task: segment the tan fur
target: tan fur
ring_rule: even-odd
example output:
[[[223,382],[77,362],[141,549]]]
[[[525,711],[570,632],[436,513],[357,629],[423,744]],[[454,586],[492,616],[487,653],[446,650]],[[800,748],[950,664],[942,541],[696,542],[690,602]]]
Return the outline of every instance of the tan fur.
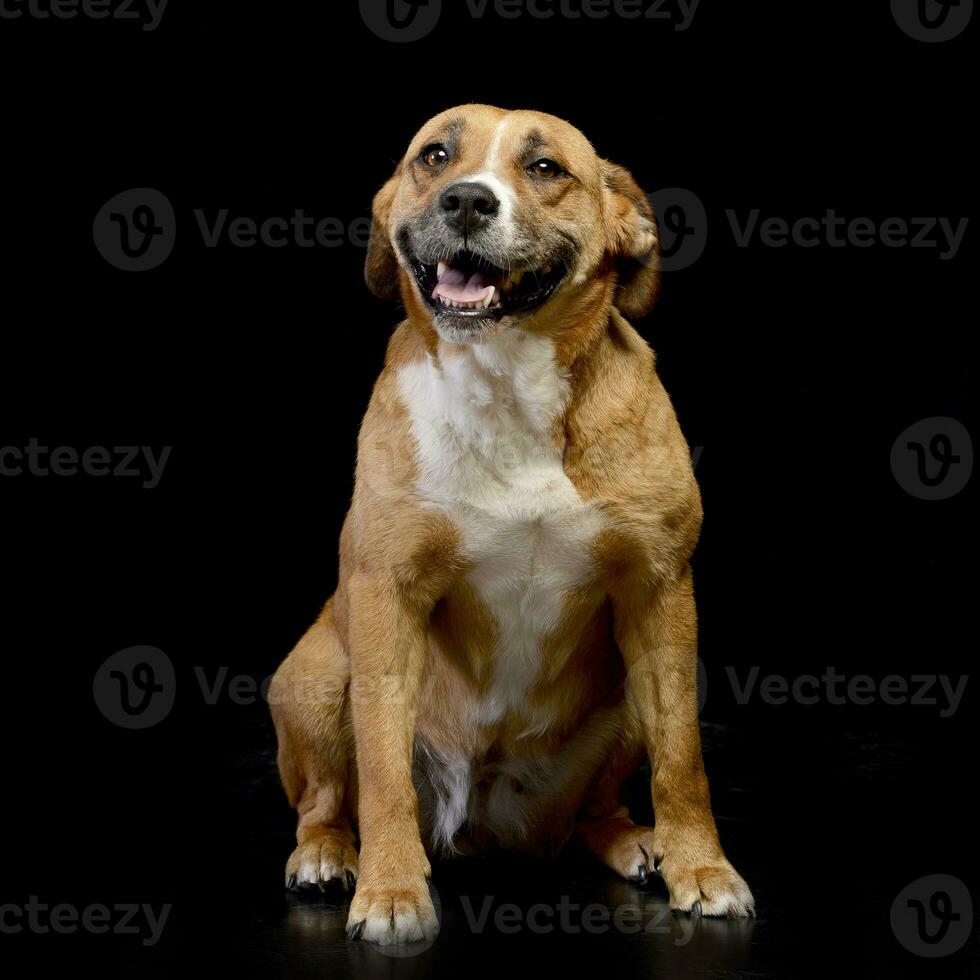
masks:
[[[565,122],[542,114],[466,105],[443,113],[420,130],[394,176],[379,193],[365,276],[374,292],[388,296],[398,281],[409,318],[394,333],[360,433],[355,494],[341,537],[339,586],[320,618],[279,669],[270,696],[278,736],[280,772],[290,803],[300,811],[298,847],[286,868],[289,879],[317,847],[325,874],[332,869],[359,874],[353,832],[360,836],[359,878],[350,913],[351,927],[390,921],[374,938],[396,942],[395,920],[411,924],[414,938],[434,930],[413,765],[416,738],[437,752],[473,761],[477,795],[510,780],[530,830],[513,840],[506,825],[477,827],[476,844],[553,853],[573,835],[618,873],[635,879],[660,866],[674,907],[714,914],[750,914],[752,897],[722,852],[711,811],[700,751],[696,691],[696,620],[689,562],[700,529],[701,507],[687,447],[656,371],[653,352],[621,315],[648,311],[659,283],[655,225],[649,205],[627,172],[597,157],[585,138]],[[496,143],[495,167],[518,188],[516,219],[545,237],[557,226],[572,230],[581,243],[574,278],[533,317],[497,328],[528,331],[551,340],[570,394],[553,430],[567,476],[583,501],[595,503],[603,523],[591,546],[591,576],[564,597],[564,618],[540,645],[540,668],[520,713],[510,711],[493,724],[473,724],[492,679],[500,625],[470,583],[458,526],[419,498],[415,439],[396,379],[402,366],[451,355],[453,346],[440,339],[410,275],[400,267],[392,239],[399,222],[426,207],[447,180],[420,172],[414,158],[450,125],[465,124],[464,161],[479,169]],[[510,160],[530,131],[576,175],[560,187],[525,187]],[[635,827],[621,808],[618,788],[646,751],[652,761],[656,828]],[[514,775],[516,762],[541,778],[528,788]]]

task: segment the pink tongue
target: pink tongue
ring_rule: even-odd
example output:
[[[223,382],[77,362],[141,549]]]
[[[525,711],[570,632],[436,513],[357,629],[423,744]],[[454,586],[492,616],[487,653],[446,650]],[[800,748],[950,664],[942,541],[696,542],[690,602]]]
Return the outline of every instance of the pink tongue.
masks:
[[[468,280],[465,273],[460,270],[449,268],[441,276],[433,292],[433,298],[440,296],[459,302],[474,302],[483,298],[490,283],[478,272],[473,273]]]

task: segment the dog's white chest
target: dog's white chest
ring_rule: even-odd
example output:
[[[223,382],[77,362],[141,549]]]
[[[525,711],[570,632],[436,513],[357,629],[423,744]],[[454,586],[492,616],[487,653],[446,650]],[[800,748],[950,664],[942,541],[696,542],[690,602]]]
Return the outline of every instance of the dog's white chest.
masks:
[[[469,580],[494,616],[497,632],[493,685],[480,707],[480,723],[493,724],[509,709],[521,712],[528,687],[538,673],[542,641],[562,622],[569,592],[588,578],[591,568],[590,546],[601,524],[596,509],[583,501],[564,472],[553,430],[567,395],[567,385],[556,366],[551,341],[510,330],[499,337],[443,357],[441,368],[431,359],[402,368],[399,380],[417,444],[419,491],[427,503],[447,512],[461,533],[463,551],[472,564]]]

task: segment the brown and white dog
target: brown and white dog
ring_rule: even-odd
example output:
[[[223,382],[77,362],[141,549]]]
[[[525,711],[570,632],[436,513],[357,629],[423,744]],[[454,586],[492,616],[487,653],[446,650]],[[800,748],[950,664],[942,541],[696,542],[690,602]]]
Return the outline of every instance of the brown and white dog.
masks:
[[[467,105],[446,111],[423,126],[376,200],[365,278],[375,294],[403,299],[408,317],[394,332],[361,429],[354,496],[341,538],[338,590],[276,674],[270,693],[284,790],[299,814],[298,845],[285,867],[289,887],[357,882],[348,919],[349,935],[391,945],[432,937],[438,927],[427,884],[430,853],[503,847],[552,854],[573,838],[630,881],[662,874],[673,908],[699,915],[751,916],[754,898],[723,853],[712,815],[700,748],[696,686],[696,618],[689,561],[699,533],[702,510],[686,444],[656,371],[653,352],[623,317],[643,315],[652,307],[660,281],[656,225],[648,201],[625,170],[598,157],[585,137],[568,123],[543,113]],[[620,786],[646,753],[652,761],[655,828],[634,825],[619,800]]]

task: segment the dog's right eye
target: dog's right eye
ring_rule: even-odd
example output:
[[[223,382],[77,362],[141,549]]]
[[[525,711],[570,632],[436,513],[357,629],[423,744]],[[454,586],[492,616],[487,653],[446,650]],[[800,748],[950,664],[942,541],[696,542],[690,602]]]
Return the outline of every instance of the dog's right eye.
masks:
[[[421,161],[427,166],[433,168],[441,166],[447,162],[449,158],[449,154],[445,146],[441,144],[433,144],[428,146],[421,152],[420,157]]]

